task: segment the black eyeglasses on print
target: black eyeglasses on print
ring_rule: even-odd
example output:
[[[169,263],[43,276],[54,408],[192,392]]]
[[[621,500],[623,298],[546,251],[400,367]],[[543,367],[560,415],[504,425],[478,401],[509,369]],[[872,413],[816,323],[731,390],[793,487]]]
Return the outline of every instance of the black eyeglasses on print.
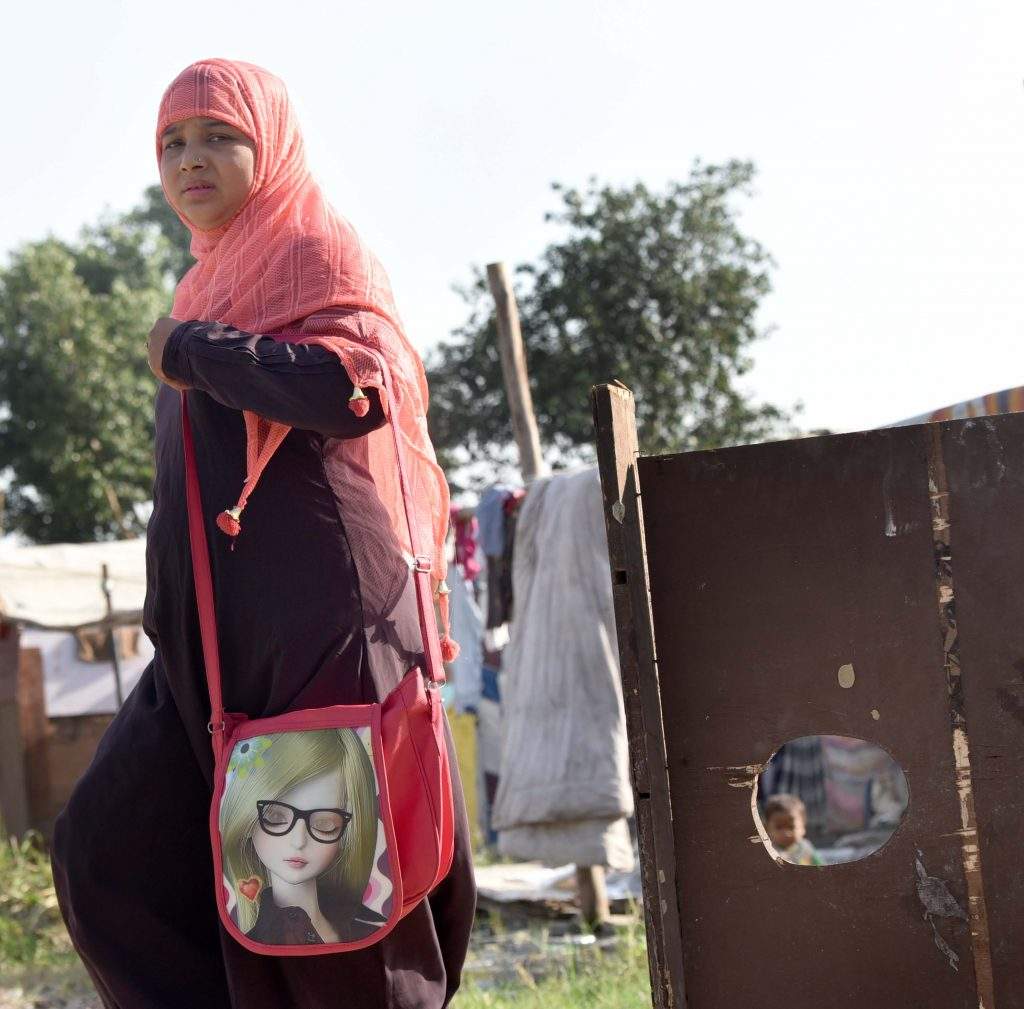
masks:
[[[288,834],[300,818],[305,822],[308,834],[315,840],[324,843],[331,843],[339,840],[354,816],[346,810],[333,808],[301,810],[286,803],[274,800],[257,800],[257,807],[260,824],[264,832],[273,836],[282,836]]]

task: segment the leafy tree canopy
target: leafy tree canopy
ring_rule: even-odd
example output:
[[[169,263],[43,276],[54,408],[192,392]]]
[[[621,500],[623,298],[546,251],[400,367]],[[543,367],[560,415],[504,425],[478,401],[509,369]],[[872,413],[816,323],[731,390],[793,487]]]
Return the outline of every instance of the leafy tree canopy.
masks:
[[[688,180],[655,193],[642,184],[621,188],[591,184],[583,191],[555,186],[563,206],[546,218],[560,227],[562,236],[545,249],[536,263],[516,267],[516,289],[533,399],[545,454],[554,461],[592,457],[593,436],[589,392],[592,385],[618,378],[636,393],[640,442],[646,453],[722,446],[763,439],[786,423],[780,408],[751,403],[736,386],[736,379],[750,369],[747,347],[764,334],[755,320],[761,300],[770,291],[770,256],[741,230],[736,218],[735,197],[749,193],[755,169],[749,162],[732,161],[720,166],[695,164]],[[463,294],[471,308],[469,318],[429,359],[432,434],[446,463],[480,463],[484,472],[508,459],[512,434],[501,371],[493,304],[480,272]]]
[[[763,334],[755,322],[759,303],[770,288],[768,254],[738,228],[735,196],[749,192],[754,168],[747,162],[694,167],[689,180],[656,193],[641,185],[621,189],[592,183],[583,191],[559,188],[563,206],[548,217],[562,232],[534,263],[517,268],[518,297],[536,410],[546,451],[554,462],[589,455],[592,437],[588,392],[592,384],[617,378],[635,390],[644,451],[668,451],[758,440],[775,431],[787,418],[775,407],[752,404],[735,386],[749,366],[746,349]],[[144,345],[152,321],[169,310],[171,284],[191,266],[188,233],[153,185],[133,211],[84,230],[77,244],[48,239],[16,249],[0,273],[0,466],[9,482],[5,526],[40,542],[88,540],[140,532],[143,526],[137,507],[150,499],[152,480],[152,399],[156,384],[146,365]],[[471,310],[468,320],[430,359],[431,427],[439,450],[449,461],[482,463],[486,471],[508,455],[512,437],[504,395],[491,298],[481,274],[464,293]]]
[[[151,227],[161,234],[166,241],[161,250],[162,265],[176,283],[195,262],[190,252],[191,234],[165,199],[161,186],[155,183],[144,191],[141,203],[127,215],[126,222],[129,226]]]
[[[157,383],[146,365],[145,340],[154,320],[168,311],[171,249],[156,229],[127,215],[85,230],[77,244],[49,238],[16,249],[0,276],[0,462],[9,481],[4,531],[16,530],[38,542],[85,541],[140,533],[144,525],[135,507],[152,497],[152,403]]]

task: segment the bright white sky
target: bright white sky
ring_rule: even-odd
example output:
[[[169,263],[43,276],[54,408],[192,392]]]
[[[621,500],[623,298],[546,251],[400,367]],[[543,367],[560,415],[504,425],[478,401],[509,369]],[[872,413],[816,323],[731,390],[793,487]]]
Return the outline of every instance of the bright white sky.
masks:
[[[776,257],[775,292],[764,304],[763,321],[776,329],[759,347],[746,386],[761,400],[805,403],[802,427],[865,428],[1024,382],[1024,84],[1024,4],[1019,0],[862,0],[857,4],[798,0],[703,2],[688,0],[521,0],[517,3],[269,2],[254,0],[179,5],[94,1],[8,5],[0,45],[0,86],[7,97],[2,124],[0,251],[51,232],[68,237],[106,208],[127,209],[156,177],[152,132],[160,92],[181,68],[198,57],[225,56],[263,64],[285,79],[301,113],[312,165],[337,207],[356,224],[388,266],[409,333],[422,349],[443,338],[466,314],[450,285],[468,280],[470,264],[533,259],[549,240],[542,214],[555,206],[550,181],[582,185],[590,175],[617,183],[685,178],[693,159],[752,158],[760,168],[756,195],[743,206],[744,227]]]

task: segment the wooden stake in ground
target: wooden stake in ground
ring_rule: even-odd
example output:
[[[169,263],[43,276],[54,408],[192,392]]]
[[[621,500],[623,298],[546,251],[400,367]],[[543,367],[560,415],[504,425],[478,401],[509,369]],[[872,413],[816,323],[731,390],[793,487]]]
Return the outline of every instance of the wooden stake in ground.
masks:
[[[545,471],[529,387],[525,356],[516,302],[507,271],[503,263],[488,264],[486,268],[489,287],[496,304],[497,329],[502,368],[514,435],[518,450],[523,481],[527,483]]]
[[[595,931],[602,926],[607,927],[610,919],[610,910],[607,892],[605,867],[601,865],[576,865],[577,890],[582,921]]]
[[[108,565],[102,563],[101,588],[105,598],[110,637],[112,665],[115,683],[116,706],[119,711],[124,701],[122,681],[119,659],[116,629],[113,619],[112,593]]]

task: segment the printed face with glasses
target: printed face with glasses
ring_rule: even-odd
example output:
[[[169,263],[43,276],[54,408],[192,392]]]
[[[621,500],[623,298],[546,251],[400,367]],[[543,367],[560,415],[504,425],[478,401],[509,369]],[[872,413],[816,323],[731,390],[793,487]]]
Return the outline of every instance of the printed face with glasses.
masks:
[[[257,800],[259,826],[252,836],[257,855],[276,881],[294,885],[316,878],[333,865],[339,856],[341,841],[352,819],[352,813],[343,808],[346,801],[341,769],[322,773],[297,785],[274,800]]]

